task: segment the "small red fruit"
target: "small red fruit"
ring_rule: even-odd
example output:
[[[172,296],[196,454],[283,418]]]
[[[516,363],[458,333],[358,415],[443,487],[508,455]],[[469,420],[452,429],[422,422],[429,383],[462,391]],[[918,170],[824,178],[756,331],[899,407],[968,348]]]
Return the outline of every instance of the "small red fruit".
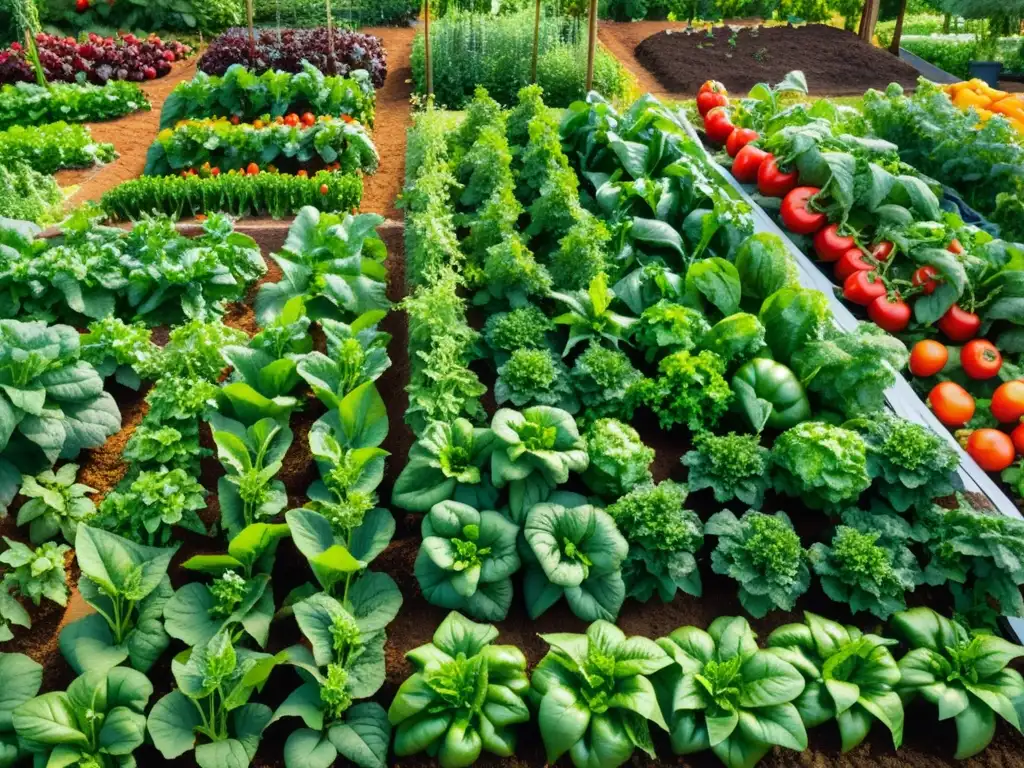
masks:
[[[316,120],[315,116],[310,112],[305,112],[301,117],[301,122],[307,127],[315,125]]]
[[[938,273],[937,269],[929,264],[914,271],[911,281],[914,286],[920,287],[925,295],[932,295],[940,282],[934,278]]]
[[[757,132],[748,128],[735,128],[726,139],[726,151],[729,156],[735,158],[737,154],[743,147],[752,142],[757,140],[759,136]]]
[[[824,262],[836,262],[849,250],[854,248],[856,242],[852,236],[846,236],[838,234],[839,224],[829,224],[816,233],[813,240],[814,249],[819,259]]]
[[[327,184],[322,184],[320,187],[320,194],[325,196],[329,193],[329,188]]]
[[[803,186],[794,188],[786,194],[781,205],[780,214],[784,226],[791,232],[808,235],[816,232],[828,223],[826,214],[810,210],[808,206],[812,197],[820,192],[819,187]]]
[[[990,379],[997,375],[1002,365],[1002,357],[998,349],[990,341],[983,339],[972,339],[963,346],[960,357],[962,366],[966,374],[971,378],[977,380],[985,380]]]
[[[952,381],[944,381],[936,385],[928,395],[928,400],[938,420],[948,427],[961,427],[973,417],[976,405],[974,399],[964,388]]]
[[[783,197],[797,186],[798,180],[798,175],[796,171],[785,172],[781,171],[774,156],[769,154],[758,170],[758,189],[761,194],[770,197]]]
[[[869,306],[875,299],[886,296],[886,287],[882,279],[874,271],[856,271],[845,280],[843,286],[843,294],[846,299],[861,306]]]
[[[1010,466],[1014,461],[1016,453],[1014,444],[1009,435],[999,430],[990,428],[981,428],[973,431],[968,438],[966,448],[968,453],[978,464],[984,470],[990,472],[999,472]]]
[[[259,172],[259,166],[254,162],[252,162],[247,165],[246,172],[249,175],[257,175]]]
[[[1024,415],[1024,381],[1013,380],[1001,384],[994,392],[991,401],[990,407],[992,415],[1001,423],[1017,423]]]
[[[728,111],[723,107],[715,107],[708,112],[704,118],[705,131],[709,139],[713,142],[720,144],[724,143],[735,128],[734,124],[731,121]]]
[[[872,258],[880,262],[886,261],[892,252],[895,245],[890,241],[881,241],[872,246],[871,253]]]
[[[954,304],[939,320],[936,325],[949,339],[959,342],[968,341],[976,336],[981,326],[981,319],[977,314],[964,310],[958,305]]]
[[[964,252],[963,246],[958,239],[954,238],[948,245],[946,249],[950,252],[954,254],[960,254]]]
[[[146,80],[151,80],[155,79],[157,74],[155,68],[148,66],[143,69],[143,74]]]
[[[284,118],[284,122],[286,126],[292,127],[297,126],[299,122],[299,116],[295,113],[290,113]]]
[[[906,329],[911,319],[911,307],[898,296],[892,297],[883,295],[877,298],[869,304],[867,312],[870,319],[881,328],[891,333],[897,333]]]
[[[742,147],[735,156],[732,168],[733,176],[742,183],[750,183],[755,181],[760,167],[768,155],[765,151],[749,144]]]
[[[835,275],[838,282],[843,282],[853,273],[859,271],[870,271],[875,267],[865,260],[863,252],[858,248],[851,248],[845,252],[835,265]]]
[[[909,367],[912,374],[919,377],[928,377],[939,373],[945,366],[948,361],[948,350],[942,343],[928,338],[917,342],[911,350],[909,362]]]
[[[1017,426],[1011,433],[1011,438],[1018,454],[1024,455],[1024,423]]]

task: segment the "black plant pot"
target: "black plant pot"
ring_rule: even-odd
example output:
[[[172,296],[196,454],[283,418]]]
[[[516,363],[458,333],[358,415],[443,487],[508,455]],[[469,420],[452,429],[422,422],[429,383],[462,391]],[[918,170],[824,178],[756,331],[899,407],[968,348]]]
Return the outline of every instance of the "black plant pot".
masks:
[[[969,61],[969,72],[972,78],[979,78],[993,88],[998,87],[999,78],[1003,67],[1003,63],[999,61]]]

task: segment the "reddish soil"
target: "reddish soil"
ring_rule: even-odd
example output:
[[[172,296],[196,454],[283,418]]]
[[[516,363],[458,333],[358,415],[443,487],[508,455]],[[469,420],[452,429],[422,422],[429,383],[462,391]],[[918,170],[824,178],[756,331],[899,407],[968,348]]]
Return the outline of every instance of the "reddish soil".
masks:
[[[734,34],[727,26],[713,27],[711,38],[704,32],[662,31],[642,41],[635,49],[636,59],[651,72],[664,89],[675,94],[693,98],[702,83],[711,78],[724,83],[731,92],[743,93],[759,82],[777,83],[791,70],[803,70],[812,93],[826,95],[860,95],[868,88],[883,88],[894,81],[910,88],[916,84],[918,73],[913,67],[883,50],[864,43],[853,33],[829,26],[815,24],[798,27],[789,26],[745,28]]]

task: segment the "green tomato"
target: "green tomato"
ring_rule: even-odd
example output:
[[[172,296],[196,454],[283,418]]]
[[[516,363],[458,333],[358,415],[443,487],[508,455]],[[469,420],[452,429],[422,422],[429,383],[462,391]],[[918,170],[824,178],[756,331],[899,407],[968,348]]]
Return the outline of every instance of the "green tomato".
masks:
[[[787,429],[812,417],[811,407],[803,386],[793,371],[786,366],[771,359],[757,358],[741,366],[733,378],[733,389],[737,389],[736,382],[741,381],[749,385],[758,398],[771,404],[772,408],[765,425],[773,429]]]

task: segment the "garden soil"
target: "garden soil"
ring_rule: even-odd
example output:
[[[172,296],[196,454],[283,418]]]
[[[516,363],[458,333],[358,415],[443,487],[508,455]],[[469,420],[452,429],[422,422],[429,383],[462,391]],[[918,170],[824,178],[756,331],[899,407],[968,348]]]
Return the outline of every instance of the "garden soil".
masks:
[[[911,89],[917,83],[918,73],[912,66],[881,49],[862,42],[853,32],[814,23],[806,26],[748,27],[734,31],[727,26],[716,26],[707,32],[696,29],[689,32],[671,30],[659,32],[642,41],[635,49],[636,58],[668,92],[693,99],[703,81],[713,79],[724,83],[730,92],[742,95],[758,82],[777,83],[791,70],[803,70],[812,94],[829,95],[859,95],[869,88],[883,89],[892,81]]]

